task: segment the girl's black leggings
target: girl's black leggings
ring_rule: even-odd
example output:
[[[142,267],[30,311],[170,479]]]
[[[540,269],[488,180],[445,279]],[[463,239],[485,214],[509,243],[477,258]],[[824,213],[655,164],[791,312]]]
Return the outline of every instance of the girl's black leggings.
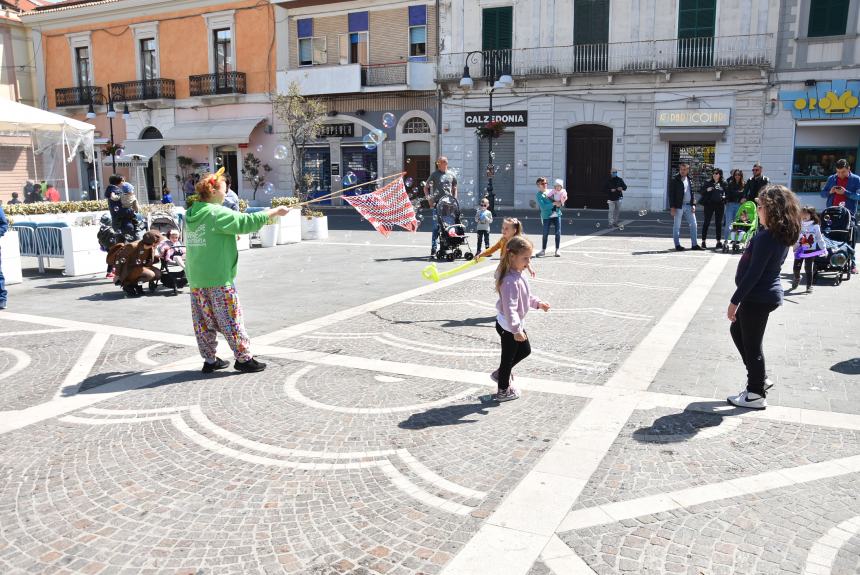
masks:
[[[530,355],[531,351],[530,343],[528,339],[522,342],[516,341],[513,334],[507,331],[496,321],[496,330],[501,339],[501,358],[498,370],[498,386],[500,390],[506,390],[509,388],[511,372],[514,366]]]
[[[795,279],[799,281],[801,266],[804,267],[806,278],[806,287],[810,288],[813,282],[815,267],[815,258],[797,258],[794,260],[793,269]]]
[[[753,302],[742,302],[736,311],[736,320],[731,324],[730,331],[733,340],[747,369],[747,391],[765,397],[764,383],[766,376],[765,359],[763,354],[762,343],[766,327],[770,313],[779,307],[775,304],[769,304]]]

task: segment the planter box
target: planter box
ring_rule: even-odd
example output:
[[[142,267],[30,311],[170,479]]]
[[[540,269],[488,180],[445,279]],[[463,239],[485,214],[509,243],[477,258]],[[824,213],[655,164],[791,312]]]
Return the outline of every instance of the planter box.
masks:
[[[22,283],[22,264],[20,255],[18,231],[10,230],[0,239],[0,262],[6,285]]]
[[[305,217],[301,218],[301,240],[320,240],[328,238],[327,216],[322,217],[314,217],[309,219]]]
[[[100,249],[97,238],[98,226],[87,226],[83,227],[70,227],[61,229],[65,269],[64,276],[77,276],[104,273],[106,269],[106,253]]]
[[[259,233],[259,235],[261,242],[261,247],[266,248],[273,247],[277,245],[279,234],[279,226],[276,224],[268,224],[262,227]]]
[[[277,243],[280,245],[299,242],[303,239],[301,217],[300,210],[296,209],[290,211],[287,215],[278,218],[279,234]]]
[[[250,234],[239,235],[237,241],[237,251],[244,251],[249,250],[251,246],[250,241]]]

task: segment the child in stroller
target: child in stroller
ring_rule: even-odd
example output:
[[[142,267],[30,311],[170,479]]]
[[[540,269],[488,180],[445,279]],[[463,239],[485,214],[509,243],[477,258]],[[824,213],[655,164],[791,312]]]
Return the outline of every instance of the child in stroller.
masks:
[[[174,226],[164,231],[164,239],[158,246],[158,251],[161,267],[161,274],[160,281],[166,287],[173,290],[174,295],[178,294],[178,289],[184,288],[188,283],[185,272],[184,251],[178,226],[173,222]],[[155,225],[160,229],[168,228],[169,222],[164,218]],[[150,291],[156,291],[158,283],[158,279],[150,284]]]
[[[733,253],[738,253],[746,248],[747,245],[757,231],[758,226],[757,207],[756,203],[752,201],[746,201],[739,208],[735,219],[731,227],[731,231],[727,240],[723,245],[723,252],[726,253],[731,249]]]
[[[436,203],[436,210],[440,232],[439,236],[440,240],[436,258],[440,261],[444,260],[453,261],[461,257],[469,261],[474,257],[469,246],[465,226],[461,221],[461,214],[458,200],[451,195],[447,194],[440,197]],[[465,253],[461,248],[465,244]]]
[[[841,205],[828,207],[822,212],[821,221],[821,229],[827,253],[816,259],[815,264],[815,274],[830,273],[835,274],[835,284],[839,285],[844,279],[850,280],[852,273],[852,263],[854,259],[854,219],[850,211],[845,207]]]

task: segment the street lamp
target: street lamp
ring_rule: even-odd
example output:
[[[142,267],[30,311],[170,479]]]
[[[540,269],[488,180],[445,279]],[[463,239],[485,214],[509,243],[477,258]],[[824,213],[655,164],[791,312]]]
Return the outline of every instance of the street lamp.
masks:
[[[113,119],[116,115],[116,113],[112,97],[112,91],[110,85],[108,87],[108,104],[106,116],[109,120],[110,139],[112,163],[112,168],[114,175],[116,172],[116,145],[114,140]],[[90,100],[86,116],[89,120],[97,117],[93,106],[92,98]],[[130,119],[130,114],[128,104],[125,104],[122,114],[122,118],[126,120]]]
[[[494,61],[490,66],[490,72],[488,76],[489,114],[491,122],[493,117],[493,94],[496,89],[507,89],[512,87],[514,82],[512,77],[508,72],[500,73],[496,78],[496,64]],[[473,64],[478,64],[479,56],[488,57],[490,53],[480,50],[476,50],[466,54],[463,75],[458,85],[467,93],[473,88],[474,84],[470,74],[469,64],[470,58]],[[487,198],[490,205],[489,208],[491,212],[495,212],[495,197],[493,185],[494,168],[493,135],[492,132],[489,136],[489,146],[487,179]]]

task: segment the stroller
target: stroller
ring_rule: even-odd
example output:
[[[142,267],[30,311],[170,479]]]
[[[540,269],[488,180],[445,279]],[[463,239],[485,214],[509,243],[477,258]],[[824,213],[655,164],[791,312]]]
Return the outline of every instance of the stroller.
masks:
[[[474,256],[469,246],[465,226],[461,221],[461,213],[458,200],[450,195],[446,194],[439,199],[435,206],[437,215],[439,230],[439,247],[435,257],[440,261],[453,261],[459,258],[463,258],[468,261],[472,260]],[[465,245],[465,253],[461,248]]]
[[[739,208],[731,227],[731,231],[727,240],[723,245],[723,253],[727,253],[731,249],[732,253],[738,253],[746,249],[749,242],[755,235],[758,229],[757,204],[752,201],[745,201]]]
[[[156,291],[159,282],[167,288],[173,290],[173,294],[177,296],[178,290],[187,286],[188,281],[183,267],[167,259],[166,250],[162,250],[164,244],[160,244],[159,248],[161,279],[149,283],[150,292]],[[158,230],[166,239],[174,231],[178,233],[181,240],[182,235],[181,228],[178,221],[172,214],[160,212],[152,215],[149,226],[151,230]],[[179,256],[184,256],[184,246],[180,244],[173,245],[174,255]]]
[[[827,254],[816,259],[815,274],[834,274],[835,284],[839,285],[844,279],[850,281],[853,256],[855,251],[854,244],[854,219],[848,209],[843,206],[832,206],[827,208],[822,212],[821,223],[821,228],[827,250]]]

